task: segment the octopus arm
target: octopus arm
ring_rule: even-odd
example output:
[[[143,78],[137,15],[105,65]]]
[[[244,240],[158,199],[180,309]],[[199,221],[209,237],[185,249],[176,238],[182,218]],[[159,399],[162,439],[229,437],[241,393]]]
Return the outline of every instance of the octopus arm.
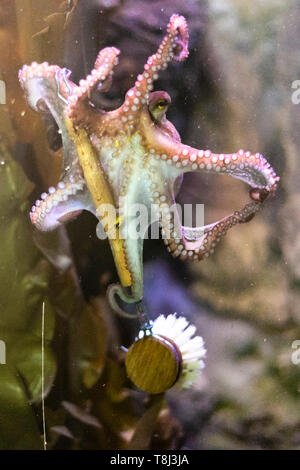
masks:
[[[84,209],[94,212],[94,208],[79,164],[76,146],[72,138],[67,121],[68,117],[66,111],[70,95],[74,92],[75,86],[68,78],[70,73],[65,69],[45,63],[41,64],[34,63],[30,66],[25,66],[20,70],[19,79],[27,97],[29,103],[35,111],[43,113],[51,113],[59,126],[63,144],[63,165],[61,179],[56,187],[50,187],[46,193],[45,191],[32,207],[30,214],[31,221],[37,228],[44,231],[53,230],[62,223],[72,218]]]
[[[168,250],[174,257],[178,257],[183,260],[200,261],[214,252],[216,246],[221,239],[225,236],[229,229],[240,223],[244,223],[250,221],[262,205],[260,201],[253,201],[249,203],[242,209],[238,210],[214,223],[205,226],[197,227],[188,227],[181,225],[180,219],[175,205],[171,206],[171,201],[168,203],[163,203],[160,208],[164,215],[161,219],[162,234]],[[165,215],[169,212],[169,216]]]
[[[161,43],[156,53],[148,58],[147,62],[144,67],[144,72],[137,77],[134,87],[127,92],[125,102],[122,108],[125,112],[128,108],[128,113],[132,116],[132,120],[137,115],[145,103],[149,101],[149,94],[153,88],[153,82],[159,78],[159,71],[167,68],[169,62],[173,60],[178,61],[183,61],[188,55],[188,29],[186,21],[184,17],[177,14],[173,14],[170,19],[167,29],[167,33]]]
[[[249,151],[240,150],[236,153],[228,154],[219,154],[213,153],[209,150],[200,150],[181,143],[169,137],[157,129],[148,126],[143,122],[144,135],[146,136],[147,144],[151,157],[170,167],[176,176],[188,172],[199,172],[203,171],[218,174],[225,174],[241,180],[245,182],[253,188],[264,190],[269,193],[274,193],[276,189],[279,179],[271,166],[261,154],[257,153],[254,154]]]
[[[93,111],[90,105],[89,100],[92,91],[96,89],[100,91],[107,91],[110,87],[112,79],[114,67],[118,64],[118,56],[120,52],[116,47],[106,47],[100,51],[95,62],[94,67],[90,74],[84,79],[80,80],[79,85],[74,90],[69,99],[69,103],[67,109],[67,114],[74,124],[80,127],[87,127],[90,119],[93,120]]]

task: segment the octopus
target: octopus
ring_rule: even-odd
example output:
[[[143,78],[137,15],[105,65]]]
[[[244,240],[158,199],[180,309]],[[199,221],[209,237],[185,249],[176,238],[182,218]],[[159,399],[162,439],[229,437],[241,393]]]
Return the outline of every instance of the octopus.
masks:
[[[129,226],[132,219],[130,208],[136,204],[141,204],[149,210],[154,206],[158,214],[162,236],[169,252],[182,260],[200,261],[212,254],[217,244],[232,226],[250,221],[270,194],[274,196],[279,178],[262,154],[240,150],[231,154],[217,154],[207,149],[201,150],[182,143],[178,132],[165,115],[172,101],[167,92],[153,90],[154,82],[171,61],[182,61],[188,57],[188,29],[185,17],[173,13],[170,19],[165,36],[154,55],[150,56],[145,64],[143,73],[138,76],[133,87],[127,91],[123,104],[116,110],[107,111],[96,108],[91,99],[92,92],[106,92],[111,85],[114,69],[118,62],[119,49],[112,47],[107,47],[100,51],[90,74],[77,85],[70,80],[71,70],[47,63],[24,65],[18,76],[30,107],[46,116],[51,113],[57,124],[62,139],[63,157],[61,177],[56,187],[51,187],[39,197],[31,209],[30,218],[36,228],[43,231],[53,230],[79,214],[83,210],[88,210],[98,217],[109,239],[120,282],[109,287],[108,294],[112,307],[118,311],[122,311],[116,296],[128,303],[139,303],[143,297],[143,247],[145,235],[139,237],[121,236],[121,230]],[[248,184],[250,200],[243,208],[209,225],[198,227],[183,226],[176,207],[176,196],[185,173],[202,171],[236,178]],[[114,207],[116,212],[104,211],[103,207]]]

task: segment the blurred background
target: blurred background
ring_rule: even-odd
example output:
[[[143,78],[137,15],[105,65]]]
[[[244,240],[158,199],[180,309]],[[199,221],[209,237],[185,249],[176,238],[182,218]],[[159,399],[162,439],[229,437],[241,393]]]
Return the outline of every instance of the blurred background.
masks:
[[[295,0],[184,0],[39,0],[2,0],[0,4],[0,78],[6,86],[6,104],[0,104],[0,339],[6,343],[6,364],[0,364],[0,449],[39,449],[44,446],[41,405],[42,312],[45,316],[45,408],[48,449],[295,449],[300,447],[300,364],[292,363],[292,343],[300,338],[300,162],[298,156],[300,107],[294,94],[293,82],[300,79],[300,3]],[[94,97],[96,105],[108,110],[118,107],[149,56],[156,51],[171,15],[176,12],[186,16],[190,32],[190,56],[185,63],[169,65],[154,88],[168,91],[173,101],[167,116],[176,126],[184,143],[221,153],[234,152],[241,148],[264,154],[281,179],[276,195],[250,223],[232,229],[211,258],[197,264],[191,264],[172,259],[166,251],[162,240],[146,240],[144,246],[145,302],[151,317],[177,312],[195,324],[207,347],[206,367],[195,390],[168,391],[163,409],[155,414],[155,401],[134,387],[126,377],[122,346],[129,347],[138,331],[135,322],[117,318],[108,305],[105,295],[107,286],[118,279],[108,243],[96,237],[97,220],[86,212],[65,227],[47,235],[33,231],[28,215],[31,206],[43,190],[57,183],[61,167],[61,143],[57,128],[51,118],[45,121],[28,107],[17,79],[18,69],[25,63],[48,61],[72,69],[72,80],[76,82],[88,74],[100,49],[106,46],[116,46],[122,51],[109,94]],[[178,199],[180,203],[205,203],[205,224],[215,221],[245,204],[248,191],[246,185],[231,178],[202,174],[186,174]]]

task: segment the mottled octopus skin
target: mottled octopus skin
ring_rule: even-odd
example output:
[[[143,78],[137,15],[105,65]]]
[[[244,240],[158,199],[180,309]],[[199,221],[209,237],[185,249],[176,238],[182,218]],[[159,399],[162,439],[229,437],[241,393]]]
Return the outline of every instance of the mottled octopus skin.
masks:
[[[170,100],[166,92],[151,92],[160,71],[165,69],[171,60],[182,61],[188,56],[188,30],[185,18],[174,13],[167,27],[167,33],[155,54],[148,58],[142,74],[137,77],[134,87],[127,92],[123,105],[118,109],[108,112],[96,109],[89,100],[91,90],[96,89],[104,92],[109,88],[119,52],[115,47],[105,48],[99,53],[93,70],[85,80],[81,80],[78,87],[69,80],[70,71],[46,63],[24,66],[19,73],[19,78],[30,105],[37,111],[52,113],[61,131],[64,152],[62,177],[56,188],[52,187],[34,204],[30,216],[33,224],[40,230],[49,230],[58,226],[69,217],[85,209],[97,214],[91,184],[94,175],[87,175],[80,163],[78,144],[73,136],[81,130],[87,136],[91,149],[95,152],[107,179],[107,184],[102,180],[103,189],[110,192],[117,208],[120,195],[126,198],[126,206],[141,202],[150,210],[151,204],[157,204],[162,212],[161,226],[167,247],[173,256],[193,260],[201,260],[213,253],[216,244],[232,226],[251,220],[269,194],[274,194],[279,179],[270,165],[261,154],[241,150],[231,154],[216,154],[208,150],[200,150],[181,143],[178,132],[166,118],[166,111]],[[192,228],[181,226],[177,214],[169,210],[175,201],[174,186],[179,186],[178,181],[184,173],[202,171],[229,175],[245,182],[251,187],[250,194],[252,201],[243,208],[209,226]],[[114,296],[116,292],[125,302],[138,302],[143,297],[142,239],[135,240],[128,238],[122,242],[123,259],[130,276],[129,282],[113,286],[110,291],[110,301],[118,309]],[[123,224],[129,224],[126,215]]]

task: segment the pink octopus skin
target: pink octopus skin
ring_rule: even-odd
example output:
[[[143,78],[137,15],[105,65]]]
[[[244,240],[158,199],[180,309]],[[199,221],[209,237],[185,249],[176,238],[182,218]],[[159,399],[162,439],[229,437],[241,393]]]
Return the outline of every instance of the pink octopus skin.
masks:
[[[84,209],[96,214],[80,165],[76,147],[66,125],[66,118],[70,119],[74,126],[85,130],[107,176],[115,201],[121,196],[126,198],[127,207],[136,203],[145,204],[149,210],[152,204],[157,204],[162,214],[160,223],[165,243],[173,256],[196,261],[201,260],[213,253],[216,245],[231,227],[239,223],[248,222],[260,208],[269,194],[274,195],[279,180],[271,166],[261,154],[240,150],[231,154],[217,154],[207,150],[200,150],[181,143],[178,132],[166,118],[166,113],[170,100],[166,92],[152,92],[154,82],[172,60],[181,61],[188,57],[188,29],[185,19],[175,13],[170,19],[167,29],[167,33],[155,54],[148,58],[142,74],[137,77],[134,87],[127,92],[123,105],[118,109],[108,112],[95,109],[89,99],[92,89],[106,91],[111,83],[114,67],[118,61],[119,51],[113,47],[104,48],[98,55],[94,68],[88,77],[76,85],[69,80],[70,72],[47,63],[24,66],[19,73],[19,78],[30,105],[37,111],[52,113],[61,131],[64,152],[63,169],[61,179],[56,188],[50,188],[33,207],[30,216],[33,224],[40,230],[51,230],[73,215]],[[242,180],[250,186],[251,202],[241,209],[208,226],[194,228],[181,226],[178,215],[169,209],[175,202],[175,187],[184,173],[201,171],[226,175]],[[129,292],[119,285],[114,285],[110,291],[110,302],[118,309],[114,296],[115,292],[126,302],[139,302],[143,297],[142,239],[133,240],[129,238],[124,241],[125,258],[132,277],[132,285]],[[160,112],[158,102],[166,102],[165,107]],[[125,217],[124,225],[128,223]]]

